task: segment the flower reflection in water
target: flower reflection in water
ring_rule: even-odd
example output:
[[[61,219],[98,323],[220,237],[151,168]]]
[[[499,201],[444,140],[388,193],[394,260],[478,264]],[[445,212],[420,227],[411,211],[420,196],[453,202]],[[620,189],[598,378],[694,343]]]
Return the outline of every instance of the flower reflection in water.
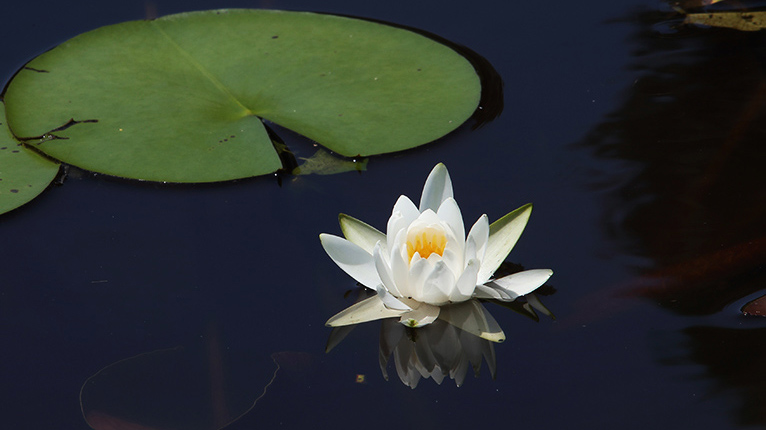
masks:
[[[418,207],[407,196],[401,196],[395,204],[384,233],[357,219],[341,214],[339,218],[344,237],[320,234],[321,243],[330,258],[344,271],[368,289],[367,297],[329,319],[327,325],[335,328],[328,344],[328,351],[347,335],[352,325],[383,318],[380,346],[380,368],[386,378],[389,356],[394,355],[398,375],[405,384],[414,388],[421,377],[431,377],[439,384],[448,374],[459,386],[463,383],[469,364],[477,374],[484,356],[494,378],[495,356],[491,342],[505,341],[505,334],[493,317],[483,306],[482,301],[500,302],[513,309],[534,313],[532,307],[551,315],[532,293],[545,283],[552,274],[550,269],[526,270],[499,277],[499,269],[526,226],[532,207],[527,205],[509,213],[490,225],[486,213],[478,219],[467,234],[459,207],[453,196],[451,179],[444,164],[438,164],[427,177]],[[516,298],[531,295],[523,304],[516,303]]]
[[[388,367],[392,356],[397,374],[404,384],[414,389],[422,378],[431,378],[440,385],[446,376],[453,379],[457,386],[462,386],[470,366],[475,376],[479,378],[482,360],[486,361],[490,374],[494,380],[496,373],[496,357],[493,342],[477,336],[472,328],[478,323],[470,318],[463,322],[470,331],[465,330],[458,325],[439,319],[427,325],[415,328],[400,324],[397,318],[382,319],[379,344],[379,365],[384,378],[389,379]],[[479,300],[473,300],[441,308],[443,313],[456,312],[487,320],[499,330],[496,322]],[[537,321],[536,310],[553,318],[551,313],[533,293],[507,307]],[[327,352],[339,344],[356,325],[334,327],[328,341]],[[373,294],[367,290],[360,292],[360,301]],[[453,309],[459,307],[467,309]]]
[[[493,379],[496,373],[496,358],[492,342],[475,336],[441,320],[419,329],[411,328],[398,323],[395,319],[382,320],[379,350],[379,364],[384,377],[388,380],[387,367],[392,354],[399,379],[407,386],[415,388],[421,378],[431,378],[440,384],[447,375],[459,386],[463,384],[469,365],[473,368],[475,376],[479,377],[482,356],[486,362]]]

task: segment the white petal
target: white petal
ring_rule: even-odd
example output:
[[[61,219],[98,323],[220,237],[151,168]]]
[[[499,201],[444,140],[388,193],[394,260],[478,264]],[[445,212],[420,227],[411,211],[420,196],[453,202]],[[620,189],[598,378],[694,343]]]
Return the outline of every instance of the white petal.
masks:
[[[450,270],[456,277],[460,276],[463,272],[466,264],[464,260],[463,250],[455,249],[458,247],[450,247],[448,242],[448,245],[445,249],[441,258],[445,263]],[[434,260],[438,260],[438,253],[437,256]]]
[[[455,276],[443,261],[438,261],[427,276],[415,299],[429,304],[438,306],[448,303],[450,297],[455,289]]]
[[[421,196],[420,207],[420,212],[430,209],[436,212],[443,201],[453,196],[453,190],[451,181],[446,166],[440,162],[434,168],[429,175],[427,179]]]
[[[373,227],[357,219],[345,214],[339,214],[339,221],[343,234],[346,239],[359,246],[371,254],[376,243],[381,242],[384,246],[386,243],[386,235]]]
[[[333,316],[325,324],[333,327],[355,324],[386,318],[397,317],[406,312],[401,310],[393,310],[386,307],[379,296],[376,295],[355,304]]]
[[[441,220],[434,210],[428,208],[419,214],[417,219],[412,222],[414,223],[416,222],[423,226],[437,224],[441,224]]]
[[[420,212],[412,201],[407,197],[403,195],[398,198],[398,199],[393,208],[392,213],[387,223],[387,228],[386,232],[387,238],[387,243],[391,244],[398,234],[400,230],[405,229],[420,215]]]
[[[407,297],[412,296],[413,290],[409,287],[410,283],[410,264],[406,259],[404,255],[406,252],[406,245],[398,245],[398,249],[393,249],[390,254],[390,261],[389,261],[392,272],[393,281],[397,286],[397,288],[401,296]]]
[[[478,271],[480,267],[480,262],[476,259],[471,259],[468,263],[465,269],[456,282],[456,289],[458,294],[454,294],[449,298],[453,302],[457,302],[464,301],[471,297],[473,294],[477,284],[476,279]]]
[[[428,260],[420,258],[419,254],[416,253],[406,271],[405,284],[398,284],[400,291],[404,297],[412,297],[418,300],[419,295],[428,276],[433,269],[433,264],[430,264]]]
[[[483,262],[486,252],[486,248],[488,243],[489,233],[489,225],[488,218],[485,213],[474,224],[469,232],[466,242],[466,259],[476,258]],[[480,282],[477,283],[482,283],[486,282],[486,278]]]
[[[480,299],[492,299],[504,301],[513,301],[514,299],[507,293],[503,290],[498,287],[494,287],[491,283],[487,284],[481,285],[476,285],[474,292],[473,297]]]
[[[465,240],[465,230],[461,212],[457,203],[454,199],[450,197],[443,201],[436,212],[439,218],[450,226],[456,238],[458,238],[461,242]]]
[[[386,307],[392,310],[401,311],[408,311],[412,309],[411,307],[404,303],[394,296],[381,284],[376,287],[377,295],[381,300]]]
[[[373,250],[373,258],[377,272],[385,289],[396,297],[401,297],[402,295],[396,286],[396,284],[392,276],[390,264],[386,259],[385,255],[382,250],[380,244],[377,244]]]
[[[496,342],[501,342],[505,340],[505,336],[502,330],[494,319],[478,300],[473,300],[453,305],[442,307],[439,318],[467,332],[471,333],[484,339]]]
[[[397,200],[391,212],[400,212],[404,215],[411,221],[415,219],[419,216],[420,212],[410,198],[402,194]]]
[[[518,297],[530,293],[545,283],[553,273],[551,269],[537,269],[519,272],[501,278],[492,280],[487,285],[501,290],[510,296],[510,300],[514,300]]]
[[[465,262],[472,260],[477,258],[477,252],[475,240],[472,238],[467,238],[464,248],[464,256]]]
[[[522,233],[528,221],[532,208],[532,204],[527,204],[513,211],[491,224],[489,230],[489,236],[486,253],[482,261],[482,266],[478,275],[479,282],[488,280],[506,258]]]
[[[416,309],[412,310],[401,315],[400,322],[405,325],[411,327],[420,327],[431,323],[437,319],[440,313],[440,308],[437,306],[432,306],[424,303]]]
[[[373,256],[359,246],[345,239],[332,235],[331,234],[320,234],[320,240],[326,252],[337,265],[348,274],[363,285],[369,288],[373,288],[381,282],[374,264]]]

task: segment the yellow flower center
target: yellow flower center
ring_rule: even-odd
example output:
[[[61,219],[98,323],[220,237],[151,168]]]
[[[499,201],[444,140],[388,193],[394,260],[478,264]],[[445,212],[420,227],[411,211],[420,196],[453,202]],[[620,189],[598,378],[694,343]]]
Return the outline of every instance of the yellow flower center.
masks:
[[[447,238],[443,230],[437,227],[429,226],[424,228],[408,232],[406,244],[410,262],[417,251],[421,258],[427,259],[431,254],[435,253],[442,257],[447,242]]]

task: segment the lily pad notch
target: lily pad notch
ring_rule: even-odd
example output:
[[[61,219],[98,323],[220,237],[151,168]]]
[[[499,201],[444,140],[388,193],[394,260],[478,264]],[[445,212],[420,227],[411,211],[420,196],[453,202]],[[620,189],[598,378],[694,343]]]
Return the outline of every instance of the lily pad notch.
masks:
[[[318,13],[235,9],[183,13],[146,21],[134,21],[102,27],[80,35],[31,60],[9,83],[4,94],[8,124],[16,138],[53,159],[87,170],[120,177],[161,182],[215,182],[269,174],[283,167],[263,119],[298,133],[345,157],[357,157],[399,151],[423,145],[450,133],[478,111],[483,85],[475,67],[464,55],[430,37],[379,22]]]
[[[5,119],[5,111],[4,104],[0,101],[0,213],[8,212],[29,202],[43,192],[56,177],[60,167],[59,163],[55,162],[27,147],[15,139],[8,129]]]

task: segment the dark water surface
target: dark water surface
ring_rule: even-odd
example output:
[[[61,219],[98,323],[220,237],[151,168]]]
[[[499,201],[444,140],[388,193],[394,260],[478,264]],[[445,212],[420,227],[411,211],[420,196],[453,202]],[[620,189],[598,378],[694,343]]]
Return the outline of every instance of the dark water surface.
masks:
[[[766,255],[764,176],[766,40],[762,34],[684,27],[664,2],[469,2],[233,1],[75,2],[19,2],[6,9],[0,75],[7,80],[25,61],[75,35],[103,25],[190,10],[239,7],[309,10],[368,17],[423,29],[473,49],[492,63],[504,80],[504,110],[498,119],[474,131],[467,125],[434,144],[403,153],[372,158],[365,173],[284,178],[281,186],[271,177],[209,186],[165,186],[121,181],[74,171],[63,186],[51,189],[26,207],[0,217],[3,254],[0,260],[0,425],[15,429],[87,429],[79,407],[79,390],[86,379],[111,363],[148,352],[181,347],[217,364],[200,370],[217,369],[256,398],[281,366],[263,398],[231,429],[322,428],[618,428],[622,429],[735,428],[766,425],[766,373],[762,364],[765,320],[740,316],[739,307],[763,293]],[[343,295],[354,283],[324,254],[317,236],[322,232],[340,234],[336,215],[343,211],[382,229],[399,194],[417,199],[428,171],[440,161],[449,168],[466,224],[487,213],[492,221],[528,201],[536,205],[530,223],[508,260],[530,268],[553,268],[556,293],[544,299],[557,318],[534,322],[495,305],[490,309],[509,339],[496,347],[498,374],[494,381],[486,370],[457,389],[452,381],[422,381],[414,391],[399,382],[392,367],[385,382],[378,367],[378,322],[358,326],[331,354],[323,353],[329,332],[323,322],[350,303]],[[157,386],[157,376],[138,376],[126,399],[144,398],[141,386]],[[282,132],[282,137],[301,156],[311,155],[310,147],[297,136]],[[156,413],[173,415],[174,401],[155,401]]]

